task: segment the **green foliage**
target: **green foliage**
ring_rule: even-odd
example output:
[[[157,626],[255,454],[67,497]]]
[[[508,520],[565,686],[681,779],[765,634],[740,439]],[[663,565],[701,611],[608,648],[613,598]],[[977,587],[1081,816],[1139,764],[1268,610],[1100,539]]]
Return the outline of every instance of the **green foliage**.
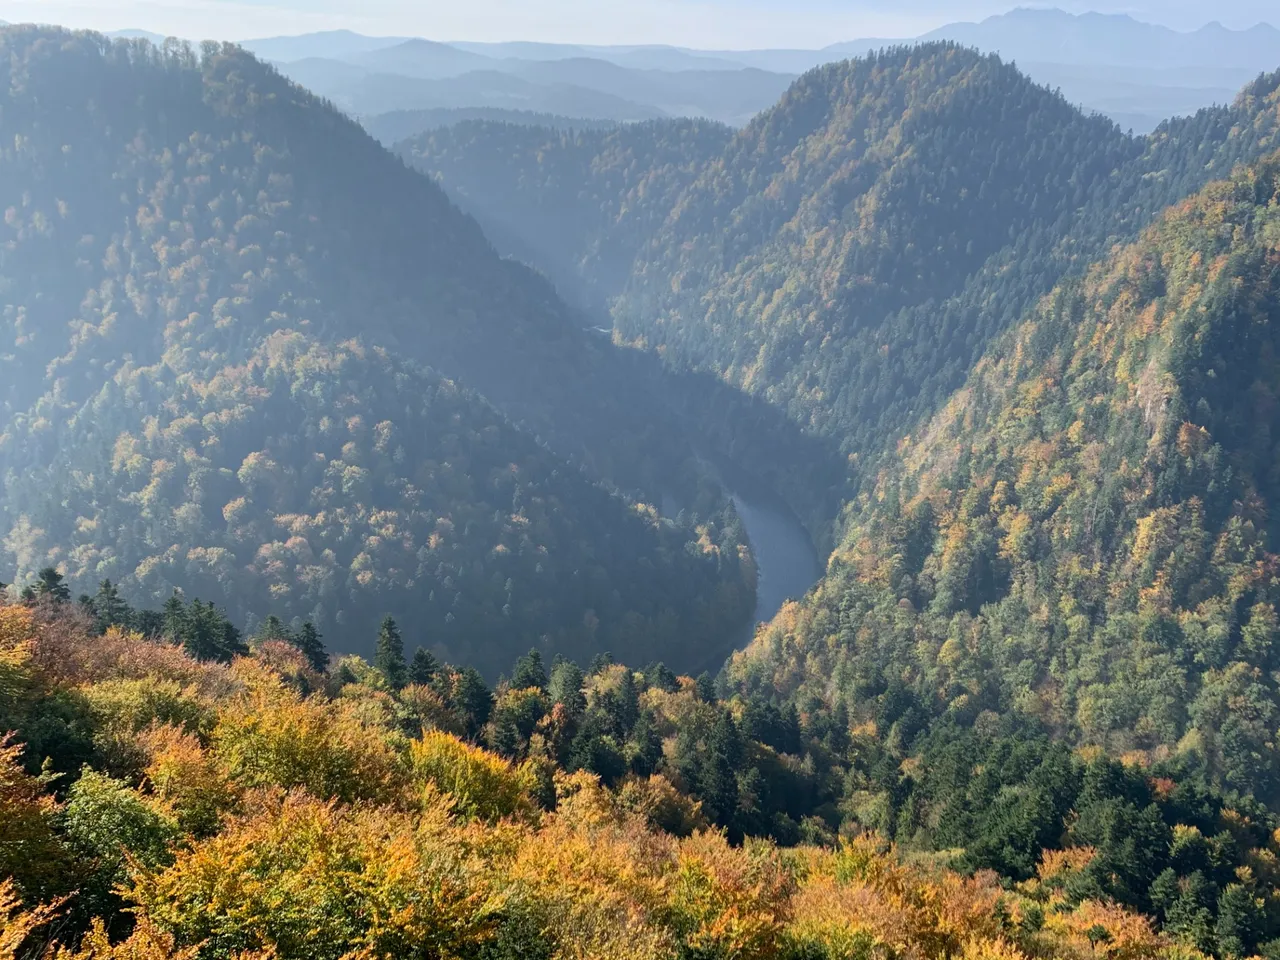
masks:
[[[597,129],[470,120],[427,131],[396,145],[396,151],[409,163],[436,179],[470,213],[475,216],[507,254],[517,256],[544,272],[561,289],[587,307],[601,308],[625,286],[635,259],[703,167],[724,150],[732,136],[731,128],[702,120],[680,119],[625,124]]]
[[[395,620],[389,616],[383,620],[379,631],[374,662],[374,666],[381,674],[387,684],[393,689],[399,689],[405,686],[408,681],[408,668],[405,659],[403,641]]]
[[[680,381],[681,410],[712,432],[720,446],[784,493],[821,539],[841,500],[875,477],[878,463],[917,422],[942,406],[989,347],[1063,277],[1078,272],[1207,182],[1280,146],[1280,73],[1258,79],[1232,104],[1168,122],[1148,137],[1128,137],[1103,117],[1089,117],[992,56],[948,44],[924,44],[821,67],[800,78],[779,102],[734,136],[707,137],[704,126],[663,122],[579,135],[479,123],[433,132],[402,145],[402,153],[480,217],[503,252],[532,262],[591,304],[609,304],[618,340],[658,352],[671,369],[704,371],[764,402],[754,407],[696,379]],[[770,410],[791,426],[770,422]]]
[[[532,768],[525,766],[516,767],[504,760],[442,732],[428,732],[412,744],[410,761],[415,779],[421,784],[430,784],[453,801],[458,812],[465,816],[496,820],[530,810],[535,781]],[[435,802],[437,798],[428,793],[427,803]]]
[[[238,629],[212,602],[204,603],[195,597],[188,603],[175,592],[164,605],[163,629],[166,639],[179,644],[196,659],[230,662],[235,656],[249,652]]]
[[[687,432],[630,365],[594,337],[536,273],[497,256],[474,221],[453,207],[439,188],[389,155],[352,122],[234,46],[154,47],[37,27],[0,31],[0,107],[14,136],[0,151],[3,313],[0,317],[0,520],[2,549],[34,591],[64,602],[73,587],[101,586],[87,604],[100,629],[127,618],[120,599],[151,607],[175,594],[210,599],[168,611],[164,622],[118,624],[179,639],[202,658],[226,660],[245,649],[219,617],[256,625],[273,612],[290,631],[309,620],[323,635],[372,638],[385,612],[492,675],[535,643],[585,659],[603,645],[645,649],[674,660],[692,633],[724,645],[753,608],[754,573],[724,493],[704,483]],[[669,524],[642,501],[672,489],[698,510],[685,523]]]
[[[88,878],[82,891],[80,908],[92,915],[110,915],[121,908],[115,889],[128,884],[134,871],[161,868],[172,861],[171,848],[178,836],[177,824],[155,810],[129,785],[86,768],[70,789],[67,802],[59,817],[61,829],[72,850],[81,860]]]

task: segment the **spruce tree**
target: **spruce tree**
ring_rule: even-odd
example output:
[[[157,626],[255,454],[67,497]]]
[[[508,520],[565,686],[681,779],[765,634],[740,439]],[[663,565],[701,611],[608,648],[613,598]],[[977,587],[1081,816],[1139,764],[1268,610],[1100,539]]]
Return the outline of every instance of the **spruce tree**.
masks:
[[[292,639],[293,643],[304,656],[313,670],[320,673],[326,672],[329,660],[329,655],[315,626],[311,621],[306,621]]]
[[[696,680],[696,688],[699,699],[708,703],[714,703],[716,700],[714,682],[711,676],[708,672],[703,672]]]
[[[388,685],[397,690],[404,687],[408,680],[408,671],[404,653],[403,641],[395,620],[387,615],[381,624],[377,644],[374,666],[382,674]]]
[[[408,674],[410,682],[417,685],[429,685],[436,677],[440,668],[439,661],[426,649],[420,646],[416,649],[408,669]]]
[[[722,711],[708,739],[706,755],[699,771],[699,788],[707,813],[718,825],[730,828],[732,834],[739,800],[736,769],[741,760],[742,746],[739,735],[731,715],[726,711]]]
[[[493,707],[492,695],[478,671],[473,668],[466,668],[458,677],[453,694],[453,705],[463,718],[467,728],[467,735],[474,738],[488,721]]]
[[[99,590],[92,599],[92,606],[97,632],[104,633],[112,626],[122,627],[132,626],[132,608],[120,597],[118,589],[108,578],[100,582]]]
[[[553,703],[562,704],[571,718],[579,716],[585,708],[586,704],[582,690],[585,680],[582,670],[573,661],[560,661],[554,666],[549,686],[549,695]]]
[[[256,639],[261,643],[275,641],[293,643],[293,638],[291,632],[277,615],[271,614],[264,620]]]
[[[516,663],[510,684],[512,689],[526,689],[535,688],[541,690],[546,690],[548,682],[547,676],[541,655],[537,649],[531,649],[528,654],[521,657]]]
[[[35,586],[36,594],[39,598],[47,598],[58,604],[69,602],[71,598],[70,589],[65,583],[62,575],[52,565],[39,570]]]

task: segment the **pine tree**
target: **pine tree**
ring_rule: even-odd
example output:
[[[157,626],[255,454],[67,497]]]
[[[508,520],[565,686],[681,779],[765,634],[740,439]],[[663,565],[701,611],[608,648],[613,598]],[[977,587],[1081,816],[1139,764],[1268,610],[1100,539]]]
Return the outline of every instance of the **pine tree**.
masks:
[[[639,694],[632,671],[628,668],[624,670],[618,691],[618,712],[617,719],[620,731],[625,735],[634,727],[640,714]]]
[[[426,649],[420,646],[416,649],[410,664],[408,673],[410,682],[417,685],[429,685],[436,677],[440,669],[439,661]]]
[[[586,702],[582,690],[585,680],[582,670],[573,661],[559,661],[553,668],[548,692],[552,702],[562,704],[571,718],[579,716],[585,708]]]
[[[726,711],[722,711],[708,739],[706,753],[699,772],[699,789],[708,815],[719,825],[732,829],[738,808],[738,790],[736,770],[741,760],[742,746],[739,734],[731,715]]]
[[[42,569],[38,572],[35,587],[37,598],[47,598],[58,604],[69,602],[71,598],[70,589],[65,583],[62,575],[54,567],[50,566]]]
[[[182,643],[186,625],[186,605],[180,594],[175,591],[164,603],[162,611],[164,636],[173,642]]]
[[[514,719],[509,713],[502,710],[494,720],[487,738],[489,749],[507,758],[514,759],[520,754],[521,740],[520,732]]]
[[[679,688],[678,678],[673,671],[660,661],[646,668],[644,674],[646,685],[670,692],[674,692]]]
[[[473,668],[467,668],[458,675],[453,696],[453,705],[463,718],[469,736],[474,738],[488,721],[492,711],[493,703],[492,695],[478,671]]]
[[[266,617],[257,635],[258,642],[282,642],[293,643],[293,637],[291,632],[277,615],[271,614]]]
[[[1220,955],[1236,957],[1246,957],[1253,954],[1258,942],[1258,936],[1265,924],[1265,918],[1263,902],[1248,885],[1233,883],[1227,886],[1220,896],[1218,904],[1218,918],[1215,931]]]
[[[120,597],[118,589],[108,578],[100,582],[98,591],[92,599],[92,606],[97,632],[104,633],[112,626],[123,627],[132,626],[133,612],[130,606]]]
[[[708,672],[703,672],[696,680],[696,686],[698,697],[703,701],[709,703],[713,703],[717,700],[715,692],[714,682]]]
[[[535,688],[543,691],[547,688],[548,680],[540,652],[536,649],[531,649],[528,654],[521,657],[516,663],[510,683],[511,688],[516,690]]]
[[[312,621],[306,621],[291,641],[307,660],[312,669],[319,673],[326,672],[329,660],[329,656],[321,637]]]
[[[187,606],[176,593],[164,605],[164,633],[171,641],[182,644],[188,653],[197,659],[226,662],[249,652],[239,631],[212,602],[204,603],[196,598]]]
[[[401,634],[393,617],[387,616],[382,622],[378,636],[374,666],[382,674],[388,685],[397,690],[405,686],[408,679],[408,673]]]
[[[636,776],[646,777],[655,772],[663,754],[663,742],[650,711],[642,711],[633,728],[627,747],[627,754],[631,770]]]

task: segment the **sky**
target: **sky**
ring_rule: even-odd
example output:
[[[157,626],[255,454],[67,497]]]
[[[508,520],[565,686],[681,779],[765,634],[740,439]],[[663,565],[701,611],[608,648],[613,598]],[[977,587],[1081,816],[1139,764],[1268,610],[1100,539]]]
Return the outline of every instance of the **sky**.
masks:
[[[236,40],[344,28],[368,34],[480,41],[527,40],[609,44],[667,43],[708,49],[813,48],[856,38],[908,38],[953,21],[981,19],[1019,5],[1009,0],[357,0],[0,0],[0,21],[53,23],[102,30],[136,28],[188,38]],[[1187,31],[1215,19],[1235,29],[1266,21],[1280,25],[1280,11],[1275,0],[1064,0],[1053,3],[1026,3],[1021,5],[1058,6],[1076,13],[1091,10],[1124,14]]]

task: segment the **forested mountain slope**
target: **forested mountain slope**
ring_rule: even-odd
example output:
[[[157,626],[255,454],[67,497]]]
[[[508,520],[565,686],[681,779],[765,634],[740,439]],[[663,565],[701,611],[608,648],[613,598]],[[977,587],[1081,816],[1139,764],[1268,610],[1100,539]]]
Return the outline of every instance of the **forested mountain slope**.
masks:
[[[637,254],[654,235],[703,168],[722,153],[734,134],[729,127],[702,120],[662,120],[605,130],[561,129],[477,121],[461,123],[413,137],[395,147],[405,160],[438,180],[456,201],[478,219],[502,250],[538,268],[555,282],[562,294],[602,311],[628,281]]]
[[[708,643],[709,621],[681,600],[729,604],[715,627],[732,632],[751,608],[751,574],[742,565],[735,526],[674,529],[645,509],[592,489],[580,467],[634,489],[693,488],[683,434],[534,272],[497,257],[478,226],[429,181],[398,163],[356,125],[235,47],[206,46],[202,54],[45,29],[11,28],[0,33],[9,74],[0,80],[0,109],[9,138],[0,150],[2,318],[0,322],[0,464],[5,476],[5,549],[24,577],[53,560],[86,590],[108,575],[130,594],[159,601],[175,585],[259,615],[269,595],[291,616],[317,618],[322,631],[347,615],[370,618],[392,607],[456,656],[506,642],[502,657],[543,635],[580,650],[651,634]],[[559,459],[471,395],[418,368],[422,364],[480,391],[574,462]],[[693,507],[705,518],[720,507],[710,492]]]
[[[643,256],[614,311],[620,334],[698,366],[705,366],[787,408],[794,419],[821,433],[837,436],[852,454],[888,443],[957,386],[994,334],[1081,257],[1091,260],[1112,238],[1137,228],[1181,195],[1177,188],[1201,186],[1227,141],[1244,139],[1253,151],[1276,130],[1275,81],[1260,93],[1244,120],[1270,109],[1255,128],[1231,135],[1229,125],[1166,128],[1149,141],[1129,138],[1102,118],[1088,118],[1000,61],[949,45],[926,45],[821,68],[800,79],[777,108],[761,116],[693,186]],[[1207,132],[1210,156],[1197,155]]]
[[[1137,760],[1162,772],[1273,806],[1280,798],[1280,748],[1275,744],[1280,586],[1276,505],[1280,492],[1280,443],[1275,432],[1280,374],[1280,157],[1205,189],[1078,281],[1061,286],[993,348],[945,409],[902,445],[899,459],[851,506],[847,538],[818,592],[784,612],[728,669],[735,685],[849,718],[859,740],[848,782],[850,815],[940,847],[966,845],[982,861],[1017,872],[1030,849],[1062,834],[1064,783],[1038,764],[1057,763],[1044,737]],[[1155,903],[1153,860],[1128,877],[1130,902]],[[1001,795],[1000,790],[1031,782],[1031,793]],[[1114,837],[1140,834],[1133,822]],[[990,776],[971,779],[987,763]]]
[[[270,639],[230,665],[197,661],[178,646],[112,628],[102,633],[48,598],[29,607],[0,603],[0,676],[16,694],[0,701],[0,724],[18,734],[0,749],[0,957],[47,960],[337,960],[348,956],[642,960],[818,960],[896,954],[927,960],[1097,960],[1196,960],[1202,955],[1155,931],[1149,920],[1097,896],[1080,901],[1059,886],[1060,864],[1046,857],[1045,882],[1008,889],[991,874],[972,877],[901,858],[871,837],[786,850],[709,829],[736,795],[735,771],[746,761],[760,791],[759,762],[786,780],[804,780],[803,765],[738,732],[736,705],[718,701],[690,679],[605,664],[587,673],[567,661],[548,671],[532,653],[493,694],[469,672],[415,657],[410,684],[401,671],[348,658],[318,671],[285,642]],[[696,776],[711,789],[703,802],[682,792]],[[1274,855],[1274,843],[1250,849],[1258,860]]]
[[[1130,239],[1166,207],[1278,144],[1280,73],[1257,80],[1231,105],[1167,123],[1149,137],[1132,139],[1101,118],[1088,118],[997,59],[947,44],[929,44],[820,68],[800,78],[780,103],[739,134],[695,178],[662,215],[662,225],[641,249],[626,285],[613,288],[615,325],[623,340],[660,351],[671,365],[710,372],[784,410],[793,422],[853,455],[851,479],[858,483],[885,450],[959,386],[988,345],[1068,272],[1083,268],[1119,241]],[[455,135],[421,139],[410,147],[414,164],[436,175],[459,197],[526,196],[551,179],[563,153],[511,150],[528,161],[494,172]],[[536,234],[552,221],[545,210],[513,201],[490,216],[494,238]],[[571,197],[561,192],[555,223],[573,215],[584,238],[595,215],[590,203],[566,214]],[[466,134],[488,149],[507,145],[501,130]],[[784,480],[793,499],[805,480],[798,476]],[[628,206],[632,222],[659,220]],[[768,469],[766,453],[752,463]]]

